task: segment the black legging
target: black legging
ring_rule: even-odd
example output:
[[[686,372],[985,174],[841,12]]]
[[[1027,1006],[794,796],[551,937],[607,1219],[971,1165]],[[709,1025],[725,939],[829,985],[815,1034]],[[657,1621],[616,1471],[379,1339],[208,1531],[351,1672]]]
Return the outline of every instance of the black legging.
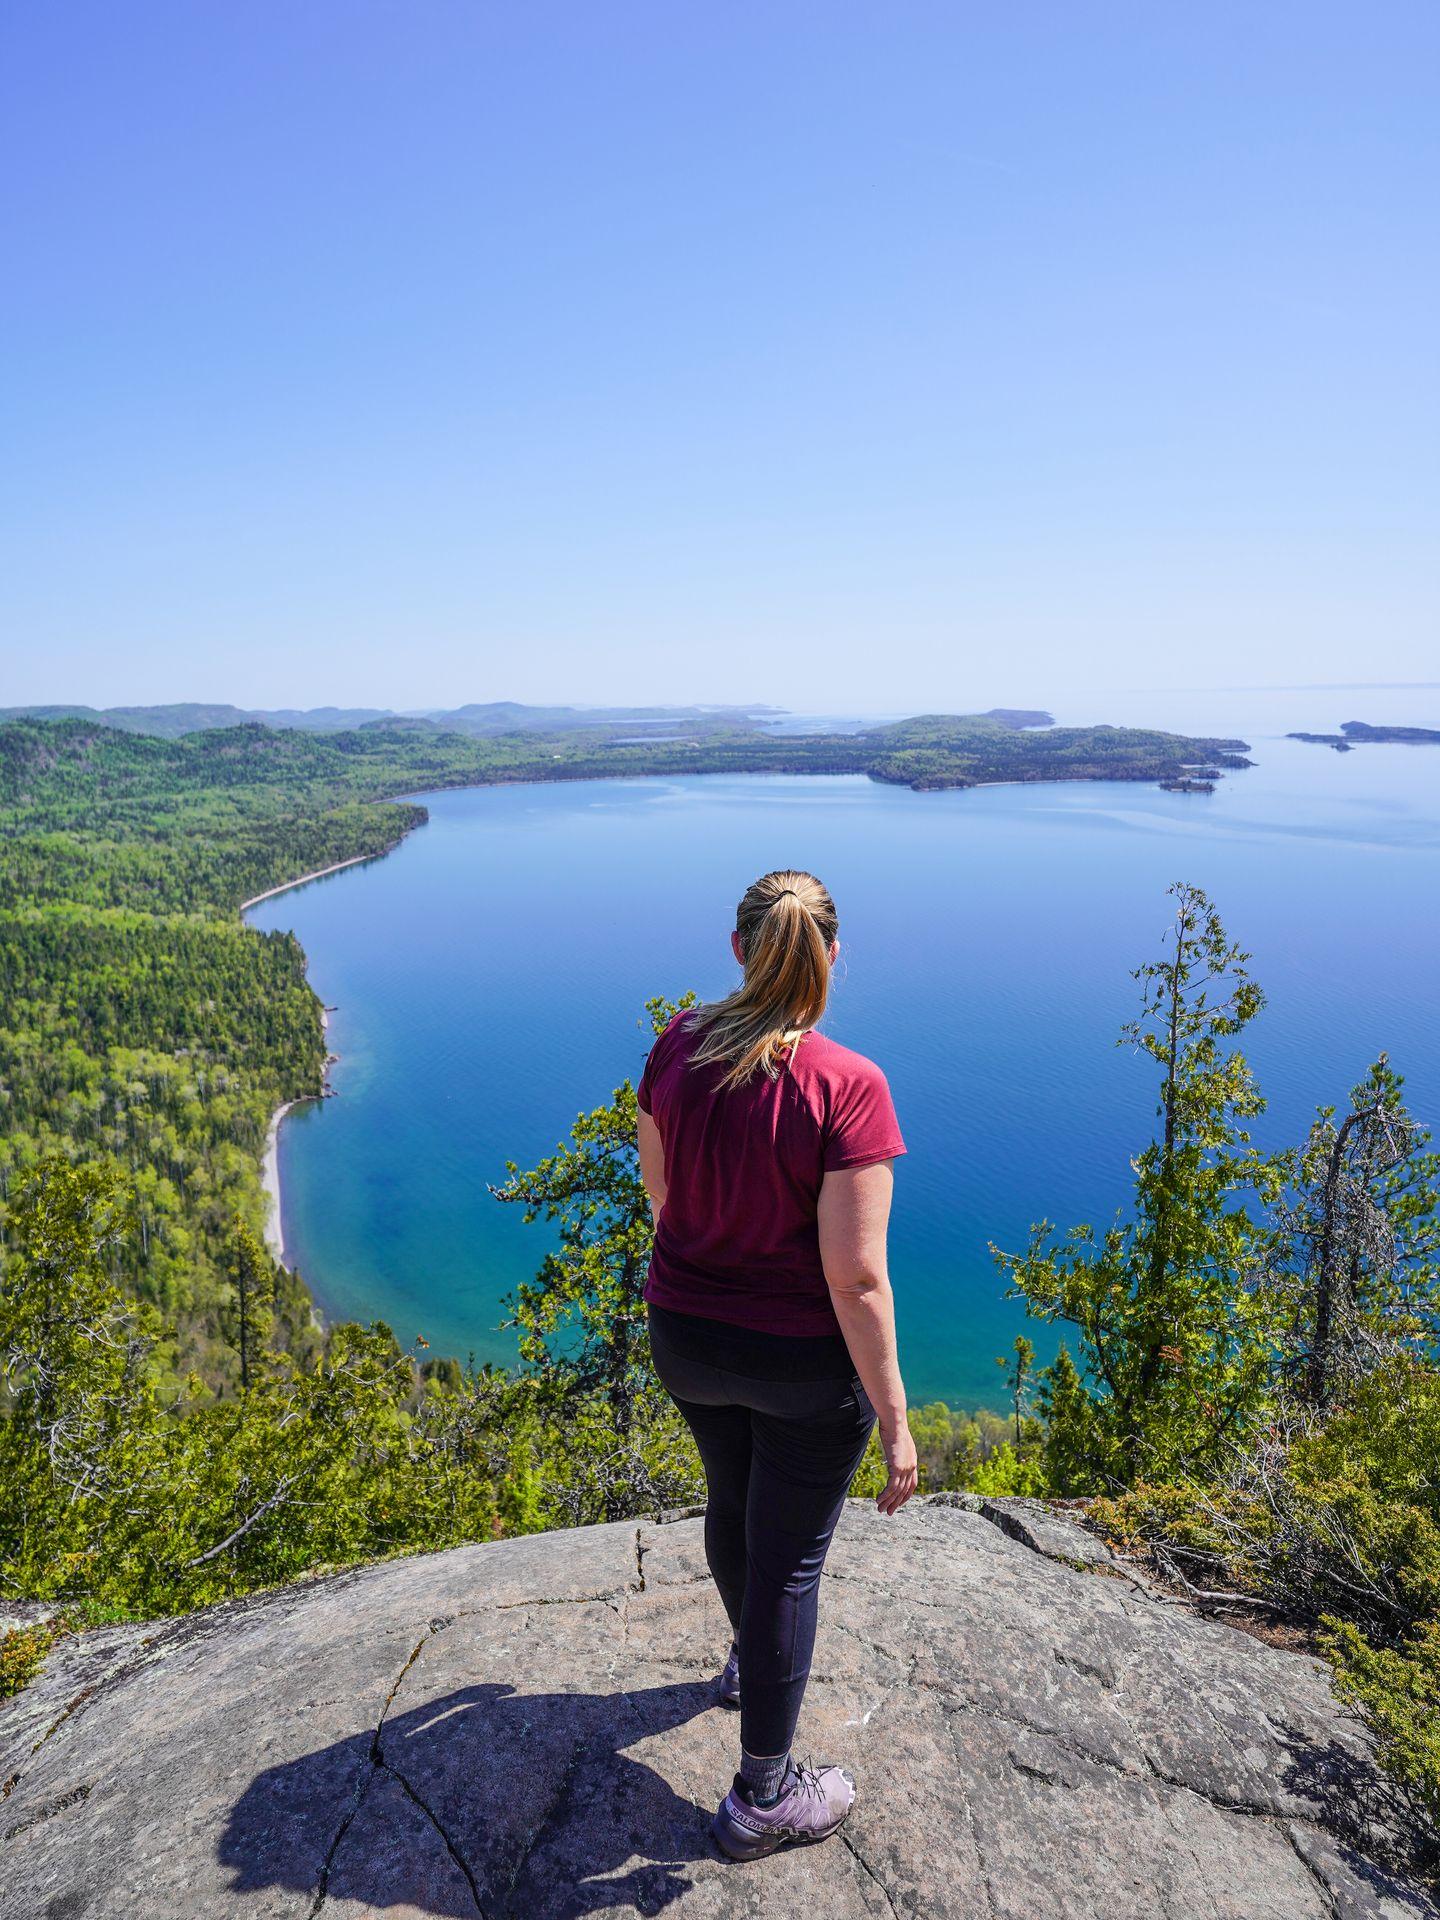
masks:
[[[820,1575],[845,1497],[868,1441],[875,1417],[840,1337],[789,1338],[650,1307],[650,1332],[657,1373],[694,1435],[708,1482],[705,1540],[708,1564],[737,1638],[741,1666],[741,1745],[753,1755],[774,1756],[789,1751],[808,1678],[815,1635]]]

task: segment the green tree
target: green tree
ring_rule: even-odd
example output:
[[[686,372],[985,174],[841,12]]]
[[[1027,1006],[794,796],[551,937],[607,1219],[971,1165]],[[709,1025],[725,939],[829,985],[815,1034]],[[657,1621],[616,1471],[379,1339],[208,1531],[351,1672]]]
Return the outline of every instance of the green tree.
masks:
[[[339,1564],[395,1550],[489,1537],[505,1526],[493,1483],[528,1434],[506,1435],[504,1393],[489,1375],[425,1381],[385,1326],[338,1325],[306,1363],[252,1364],[248,1392],[217,1402],[197,1378],[177,1397],[162,1401],[153,1384],[153,1316],[125,1296],[112,1277],[118,1240],[128,1229],[118,1182],[103,1169],[48,1160],[13,1192],[7,1258],[0,1279],[0,1487],[0,1593],[100,1602],[143,1613],[173,1611],[294,1577],[316,1564]],[[511,1502],[517,1524],[531,1518]]]
[[[638,1110],[635,1089],[627,1079],[605,1105],[578,1116],[568,1140],[530,1171],[507,1162],[508,1180],[491,1191],[504,1204],[521,1206],[526,1224],[543,1219],[556,1225],[558,1246],[544,1257],[535,1280],[522,1283],[510,1301],[511,1316],[505,1324],[518,1330],[521,1360],[570,1397],[599,1391],[619,1434],[627,1435],[650,1371],[643,1288],[652,1242],[651,1210],[639,1170],[636,1136]],[[689,994],[677,1006],[657,998],[646,1004],[652,1030],[659,1034],[678,1009],[695,1003]]]
[[[55,1157],[44,1161],[14,1189],[8,1227],[9,1248],[0,1282],[0,1355],[6,1402],[0,1433],[0,1591],[46,1593],[55,1580],[87,1592],[91,1571],[110,1550],[126,1516],[147,1509],[163,1474],[163,1443],[148,1365],[154,1346],[153,1316],[122,1294],[110,1272],[127,1225],[118,1181],[104,1166],[71,1166]]]
[[[119,1292],[109,1270],[124,1224],[118,1183],[106,1169],[49,1159],[22,1180],[12,1196],[8,1256],[0,1275],[0,1356],[7,1406],[0,1427],[0,1481],[7,1495],[0,1507],[0,1562],[26,1564],[38,1553],[62,1553],[78,1544],[83,1516],[99,1503],[117,1500],[145,1482],[154,1404],[145,1369],[154,1341],[145,1314]]]
[[[1048,1222],[1040,1222],[1023,1254],[994,1252],[1015,1293],[1042,1319],[1067,1321],[1077,1329],[1079,1357],[1047,1371],[1042,1402],[1049,1418],[1048,1460],[1055,1485],[1073,1492],[1104,1490],[1209,1462],[1259,1418],[1265,1406],[1269,1357],[1261,1315],[1242,1281],[1262,1263],[1268,1230],[1250,1209],[1279,1191],[1285,1162],[1254,1150],[1246,1125],[1264,1106],[1244,1056],[1225,1047],[1259,1011],[1264,998],[1204,892],[1179,884],[1170,890],[1177,906],[1162,957],[1136,970],[1142,1010],[1121,1036],[1160,1068],[1159,1133],[1136,1157],[1133,1212],[1104,1232],[1078,1225],[1058,1245]]]
[[[508,1181],[492,1190],[502,1203],[521,1206],[525,1221],[547,1220],[557,1228],[557,1247],[545,1256],[533,1281],[522,1283],[509,1303],[523,1363],[551,1417],[564,1421],[573,1444],[578,1517],[624,1518],[642,1506],[673,1504],[696,1490],[693,1448],[651,1368],[643,1290],[652,1240],[651,1211],[638,1166],[636,1091],[627,1080],[605,1105],[578,1116],[568,1140],[528,1172],[510,1162]],[[660,1032],[676,1012],[695,1003],[689,993],[676,1004],[653,998],[645,1007],[653,1032]]]

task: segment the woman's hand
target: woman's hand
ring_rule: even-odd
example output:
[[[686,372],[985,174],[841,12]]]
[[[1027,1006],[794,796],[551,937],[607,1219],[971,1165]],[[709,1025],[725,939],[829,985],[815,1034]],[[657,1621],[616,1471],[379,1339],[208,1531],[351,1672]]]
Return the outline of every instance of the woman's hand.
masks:
[[[886,1264],[886,1232],[892,1187],[891,1165],[888,1161],[825,1174],[819,1199],[818,1228],[822,1263],[831,1301],[859,1381],[878,1419],[889,1479],[876,1504],[882,1514],[893,1515],[917,1490],[918,1474],[917,1454],[906,1416],[906,1395],[898,1364],[893,1301]]]
[[[915,1445],[907,1421],[902,1420],[894,1430],[888,1433],[881,1429],[881,1443],[888,1470],[887,1484],[877,1499],[878,1511],[891,1516],[915,1493],[918,1481],[918,1463]]]

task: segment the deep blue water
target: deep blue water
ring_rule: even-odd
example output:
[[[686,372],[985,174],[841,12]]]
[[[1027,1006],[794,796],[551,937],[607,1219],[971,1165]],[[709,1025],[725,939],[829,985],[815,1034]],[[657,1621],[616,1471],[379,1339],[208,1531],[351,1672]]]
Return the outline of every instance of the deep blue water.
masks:
[[[827,1028],[886,1067],[911,1153],[899,1169],[891,1256],[911,1398],[998,1401],[997,1358],[1026,1321],[1004,1297],[986,1243],[1019,1246],[1032,1219],[1103,1220],[1126,1199],[1128,1155],[1149,1136],[1156,1096],[1153,1070],[1115,1041],[1136,1000],[1127,970],[1154,954],[1167,920],[1166,884],[1184,877],[1209,889],[1270,997],[1245,1043],[1271,1104],[1260,1137],[1299,1139],[1316,1104],[1340,1099],[1379,1050],[1388,1048],[1423,1116],[1440,1120],[1440,1026],[1435,983],[1440,930],[1440,750],[1371,747],[1345,755],[1257,735],[1255,769],[1228,777],[1208,800],[1128,784],[1010,787],[923,796],[854,779],[714,778],[479,790],[428,796],[431,822],[387,858],[281,896],[252,913],[254,925],[295,928],[332,1017],[337,1099],[296,1111],[281,1130],[286,1250],[332,1315],[386,1318],[404,1339],[421,1332],[438,1351],[508,1359],[512,1338],[497,1331],[503,1295],[537,1266],[545,1236],[488,1195],[510,1157],[526,1165],[550,1149],[578,1112],[639,1071],[648,1040],[639,1018],[647,995],[724,991],[734,976],[726,942],[735,900],[753,875],[780,864],[812,868],[828,881],[841,911],[843,949]],[[1290,703],[1284,725],[1334,724],[1343,717],[1423,719],[1415,695],[1367,703],[1335,694],[1317,716]]]

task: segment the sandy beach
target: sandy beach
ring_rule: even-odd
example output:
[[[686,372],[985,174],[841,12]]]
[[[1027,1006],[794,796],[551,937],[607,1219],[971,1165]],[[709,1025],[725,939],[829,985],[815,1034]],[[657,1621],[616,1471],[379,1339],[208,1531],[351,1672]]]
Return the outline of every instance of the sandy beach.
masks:
[[[262,1160],[262,1187],[269,1199],[265,1232],[266,1243],[277,1263],[285,1264],[281,1190],[279,1167],[279,1133],[284,1117],[304,1100],[285,1102],[272,1114]],[[383,853],[365,853],[304,874],[243,901],[238,910],[242,914],[262,902],[288,891],[358,864],[383,857]],[[322,1025],[328,1032],[329,1018],[328,1011],[322,1011]],[[326,1073],[336,1057],[327,1052],[325,1067]]]
[[[303,885],[355,865],[384,856],[379,854],[364,853],[297,877],[242,902],[238,910],[242,913],[266,900]]]
[[[279,1155],[279,1136],[282,1123],[288,1112],[324,1095],[311,1095],[283,1103],[272,1113],[262,1159],[261,1174],[262,1188],[268,1199],[265,1229],[266,1244],[274,1259],[281,1265],[288,1265],[285,1252]],[[330,1010],[325,1007],[322,1011],[322,1031],[328,1035]],[[323,1072],[327,1075],[337,1056],[327,1051]]]
[[[262,1160],[261,1177],[262,1187],[269,1200],[265,1225],[265,1244],[278,1264],[286,1264],[284,1246],[278,1152],[279,1129],[285,1115],[302,1102],[290,1101],[277,1108],[271,1118]]]
[[[305,1103],[305,1099],[282,1103],[272,1114],[262,1159],[261,1174],[262,1188],[269,1201],[265,1226],[266,1244],[274,1259],[281,1265],[287,1265],[284,1242],[282,1196],[279,1163],[279,1132],[284,1118],[292,1109]],[[366,853],[296,877],[242,902],[238,910],[242,913],[266,900],[318,879],[380,856]],[[322,1011],[322,1026],[328,1030],[328,1012]],[[334,1056],[327,1054],[325,1068],[327,1072]]]

